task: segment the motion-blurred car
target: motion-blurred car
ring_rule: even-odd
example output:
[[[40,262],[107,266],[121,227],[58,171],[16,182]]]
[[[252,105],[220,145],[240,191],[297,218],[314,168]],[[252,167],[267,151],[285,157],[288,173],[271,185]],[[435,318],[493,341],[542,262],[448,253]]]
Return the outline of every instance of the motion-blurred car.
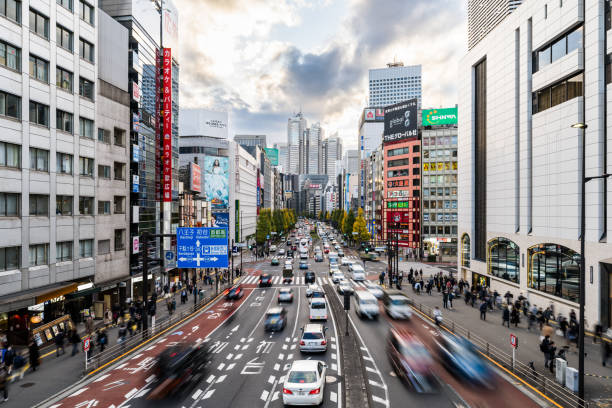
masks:
[[[286,252],[286,257],[289,258],[293,258],[293,251],[289,249]]]
[[[327,349],[327,341],[325,335],[327,329],[321,324],[307,324],[301,329],[302,335],[299,343],[299,347],[301,352],[325,352]]]
[[[285,253],[285,249],[281,248],[279,249],[278,250],[278,254],[280,255],[284,255]]]
[[[437,382],[432,370],[433,360],[427,349],[420,340],[407,331],[401,330],[391,329],[388,336],[386,349],[389,360],[395,372],[402,381],[411,387],[417,392],[422,393],[428,393],[436,390],[437,386]]]
[[[342,279],[344,279],[344,275],[342,272],[338,271],[337,271],[332,274],[332,282],[336,284]]]
[[[299,265],[299,269],[302,270],[307,270],[308,268],[308,263],[305,261],[300,261]]]
[[[259,287],[270,287],[272,284],[272,277],[268,274],[261,274],[259,278]]]
[[[354,292],[353,300],[355,312],[360,318],[366,317],[370,319],[374,319],[378,317],[379,313],[379,306],[377,298],[372,294],[366,290],[358,290]]]
[[[276,258],[272,258],[271,261],[271,265],[274,266],[278,266],[280,263],[278,259]]]
[[[412,312],[408,298],[398,291],[388,290],[383,293],[383,305],[386,312],[391,318],[396,319],[408,319],[412,316]]]
[[[311,297],[314,291],[320,289],[318,285],[314,284],[311,284],[307,287],[306,292],[306,297]]]
[[[340,257],[344,257],[345,255],[344,251],[340,248],[338,248],[338,256]]]
[[[324,258],[322,254],[320,253],[315,253],[315,254],[314,258],[315,262],[323,262],[324,260]]]
[[[345,257],[343,259],[342,257],[341,264],[343,266],[348,266],[353,264],[354,262],[354,261],[349,259]]]
[[[382,298],[383,294],[383,292],[382,287],[372,282],[366,281],[364,284],[367,291],[371,293],[378,299]]]
[[[338,265],[330,265],[329,270],[329,274],[330,276],[334,274],[336,272],[340,272]]]
[[[270,245],[269,250],[271,252],[276,252],[277,248],[276,245]]]
[[[322,405],[324,398],[324,393],[326,378],[326,372],[327,366],[323,361],[309,360],[295,360],[292,364],[285,378],[282,391],[284,406],[297,405]]]
[[[281,288],[279,291],[278,299],[278,303],[287,302],[292,303],[293,301],[293,292],[292,288]]]
[[[269,309],[266,313],[264,325],[264,331],[279,331],[283,330],[286,325],[286,310],[282,307],[274,307]]]
[[[314,272],[310,271],[306,271],[304,275],[305,279],[305,284],[308,284],[315,283],[315,276]]]
[[[207,348],[201,344],[197,345],[191,345],[187,343],[181,343],[167,348],[159,354],[155,362],[153,369],[155,379],[152,383],[152,390],[147,397],[148,400],[159,400],[176,395],[182,395],[186,393],[206,378],[207,371],[207,367],[211,361],[210,354]]]
[[[241,284],[237,284],[228,289],[225,296],[227,300],[236,300],[242,298],[244,294],[244,292],[243,288]]]
[[[341,279],[338,283],[336,287],[338,293],[342,295],[346,294],[347,293],[352,295],[354,291],[354,290],[350,282],[346,279]]]
[[[441,333],[436,338],[436,345],[438,357],[447,370],[457,378],[478,387],[494,388],[495,377],[491,368],[478,353],[476,349],[471,342],[464,338],[448,334]]]

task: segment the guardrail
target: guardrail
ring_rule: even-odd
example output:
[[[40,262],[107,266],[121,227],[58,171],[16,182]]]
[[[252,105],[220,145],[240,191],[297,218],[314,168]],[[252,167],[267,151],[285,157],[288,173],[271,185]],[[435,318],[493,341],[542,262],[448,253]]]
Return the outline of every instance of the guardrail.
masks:
[[[150,327],[144,332],[140,331],[136,332],[132,337],[126,337],[125,341],[106,348],[104,352],[96,354],[87,359],[87,363],[84,368],[84,375],[87,375],[118,358],[133,352],[135,347],[149,341],[177,323],[186,318],[197,313],[208,303],[230,286],[226,284],[220,287],[218,293],[213,293],[207,296],[193,306],[176,314],[157,320],[154,328]],[[94,340],[92,335],[92,341]]]
[[[581,407],[588,408],[592,406],[587,401],[583,400],[570,390],[550,379],[545,375],[517,360],[513,361],[513,357],[466,328],[445,317],[441,325],[452,333],[466,338],[484,355],[490,358],[520,378],[526,383],[536,389],[559,405],[566,407]],[[407,296],[413,307],[433,320],[433,309],[428,306],[415,302],[414,299]]]

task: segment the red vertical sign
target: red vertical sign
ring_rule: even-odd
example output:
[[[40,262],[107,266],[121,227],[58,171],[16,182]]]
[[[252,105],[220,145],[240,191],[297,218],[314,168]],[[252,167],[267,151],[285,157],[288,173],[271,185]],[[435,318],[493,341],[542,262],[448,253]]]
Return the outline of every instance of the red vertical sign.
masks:
[[[172,60],[170,48],[164,48],[163,51],[163,145],[163,150],[162,154],[163,160],[163,190],[163,202],[172,202]]]
[[[161,115],[161,98],[163,90],[161,86],[161,70],[162,62],[161,60],[162,56],[160,50],[156,48],[156,64],[155,87],[156,91],[155,108],[155,158],[161,158],[161,124],[162,120]],[[161,161],[155,160],[155,200],[160,201],[161,197],[162,164]]]

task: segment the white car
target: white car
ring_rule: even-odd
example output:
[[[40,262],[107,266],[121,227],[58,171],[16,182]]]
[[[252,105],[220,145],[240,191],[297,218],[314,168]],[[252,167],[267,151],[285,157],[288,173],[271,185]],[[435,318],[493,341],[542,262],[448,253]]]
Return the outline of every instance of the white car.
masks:
[[[284,380],[282,393],[284,405],[319,405],[323,403],[324,395],[326,372],[327,366],[324,362],[316,360],[295,360],[292,364]]]
[[[345,257],[343,257],[341,261],[341,265],[344,266],[351,265],[355,262],[354,261],[349,259]]]
[[[313,292],[323,290],[316,284],[311,284],[307,287],[306,292],[306,296],[308,297],[312,296]]]
[[[383,294],[383,292],[382,288],[378,285],[374,283],[370,282],[366,282],[365,284],[366,290],[376,297],[378,299],[382,298]]]
[[[276,252],[277,248],[276,245],[271,245],[269,249],[270,252]]]
[[[369,292],[364,290],[355,291],[353,299],[355,307],[355,311],[358,316],[362,318],[367,317],[371,319],[377,318],[379,314],[379,307],[377,298]]]
[[[338,271],[332,274],[332,281],[333,283],[337,283],[342,279],[344,279],[344,275],[342,272]]]
[[[285,249],[281,248],[279,249],[278,250],[278,254],[280,255],[284,255],[285,253]]]
[[[354,262],[351,264],[349,264],[348,269],[349,272],[353,272],[356,271],[361,272],[365,274],[365,270],[361,264]]]
[[[357,270],[353,270],[351,273],[351,278],[356,282],[362,282],[366,280],[366,278],[365,273]]]

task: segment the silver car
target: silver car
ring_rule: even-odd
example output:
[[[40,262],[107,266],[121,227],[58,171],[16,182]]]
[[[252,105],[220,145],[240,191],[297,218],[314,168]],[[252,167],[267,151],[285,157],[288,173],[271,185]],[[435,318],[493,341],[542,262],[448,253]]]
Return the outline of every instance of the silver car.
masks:
[[[325,333],[328,329],[321,324],[307,324],[301,329],[302,333],[301,338],[299,343],[301,352],[325,352],[327,349],[327,341]]]

